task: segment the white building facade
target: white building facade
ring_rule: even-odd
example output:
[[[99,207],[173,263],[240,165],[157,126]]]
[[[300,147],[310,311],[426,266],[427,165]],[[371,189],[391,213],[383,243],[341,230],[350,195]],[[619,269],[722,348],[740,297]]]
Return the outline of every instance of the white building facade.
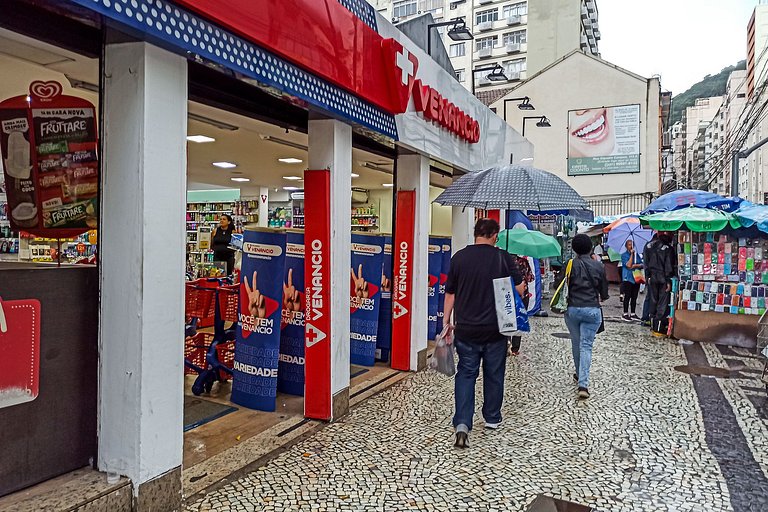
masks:
[[[474,78],[475,93],[488,105],[520,82],[576,49],[599,56],[598,44],[600,37],[596,0],[478,0],[368,0],[380,13],[396,24],[422,14],[431,13],[437,23],[463,17],[475,40],[455,41],[447,37],[447,28],[441,28],[440,32],[459,81],[468,89],[472,90]],[[495,68],[499,65],[507,79],[499,81],[488,80],[488,71],[475,71]]]
[[[661,141],[662,123],[659,79],[645,78],[625,70],[596,57],[575,51],[514,89],[491,106],[534,144],[534,159],[526,163],[553,173],[562,178],[590,203],[596,215],[609,215],[636,211],[647,205],[650,198],[660,190]],[[613,157],[622,153],[636,153],[638,159],[629,164],[612,165]],[[607,160],[601,155],[588,155],[587,151],[610,143],[615,140],[613,148],[606,151]],[[535,110],[520,110],[518,97],[528,97]],[[563,83],[577,84],[566,88],[561,87]],[[612,83],[610,88],[600,87],[606,83]]]

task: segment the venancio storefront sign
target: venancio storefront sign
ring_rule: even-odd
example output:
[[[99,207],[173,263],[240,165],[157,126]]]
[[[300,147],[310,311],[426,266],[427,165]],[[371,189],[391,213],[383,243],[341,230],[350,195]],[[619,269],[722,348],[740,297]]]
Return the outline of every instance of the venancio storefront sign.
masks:
[[[423,113],[424,117],[438,124],[457,135],[461,138],[471,143],[477,143],[480,139],[480,128],[478,122],[430,86],[422,84],[421,80],[415,80],[412,87],[415,109]]]

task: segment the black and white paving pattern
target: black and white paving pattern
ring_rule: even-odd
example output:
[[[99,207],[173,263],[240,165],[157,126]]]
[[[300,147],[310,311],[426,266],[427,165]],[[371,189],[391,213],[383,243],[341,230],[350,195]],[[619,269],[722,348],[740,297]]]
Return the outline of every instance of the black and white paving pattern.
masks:
[[[356,407],[347,417],[294,446],[251,473],[187,505],[191,511],[473,511],[523,511],[547,497],[571,503],[573,507],[550,510],[645,511],[768,511],[768,406],[765,392],[758,380],[762,362],[741,349],[694,344],[689,345],[651,337],[640,325],[609,322],[595,344],[589,401],[579,402],[571,379],[572,367],[570,341],[551,334],[566,331],[562,318],[533,318],[533,332],[525,336],[520,356],[508,359],[503,424],[500,430],[483,430],[479,409],[468,450],[455,450],[450,422],[453,410],[453,380],[428,370],[414,375]],[[728,378],[692,375],[674,370],[674,366],[707,365],[731,370]]]

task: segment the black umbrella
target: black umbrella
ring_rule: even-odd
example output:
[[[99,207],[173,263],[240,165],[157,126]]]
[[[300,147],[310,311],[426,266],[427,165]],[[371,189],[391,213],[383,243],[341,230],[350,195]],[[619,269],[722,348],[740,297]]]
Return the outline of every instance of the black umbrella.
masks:
[[[589,211],[589,205],[576,191],[560,178],[549,172],[531,167],[516,165],[505,165],[463,175],[438,196],[434,202],[442,205],[489,209],[550,211],[554,210]]]

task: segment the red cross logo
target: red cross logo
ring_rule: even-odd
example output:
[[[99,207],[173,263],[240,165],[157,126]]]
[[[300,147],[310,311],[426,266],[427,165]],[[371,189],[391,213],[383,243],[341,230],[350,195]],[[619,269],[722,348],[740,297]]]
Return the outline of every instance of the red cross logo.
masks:
[[[403,305],[396,301],[393,304],[393,318],[396,319],[408,313],[408,311]]]
[[[318,343],[322,341],[326,338],[326,334],[315,327],[311,323],[306,323],[305,335],[306,345],[307,348],[311,347]]]
[[[393,99],[393,103],[399,106],[399,111],[393,113],[397,114],[405,112],[409,101],[413,82],[417,74],[419,64],[416,56],[403,47],[403,45],[394,39],[385,39],[382,43],[386,55],[389,60],[389,75]]]

